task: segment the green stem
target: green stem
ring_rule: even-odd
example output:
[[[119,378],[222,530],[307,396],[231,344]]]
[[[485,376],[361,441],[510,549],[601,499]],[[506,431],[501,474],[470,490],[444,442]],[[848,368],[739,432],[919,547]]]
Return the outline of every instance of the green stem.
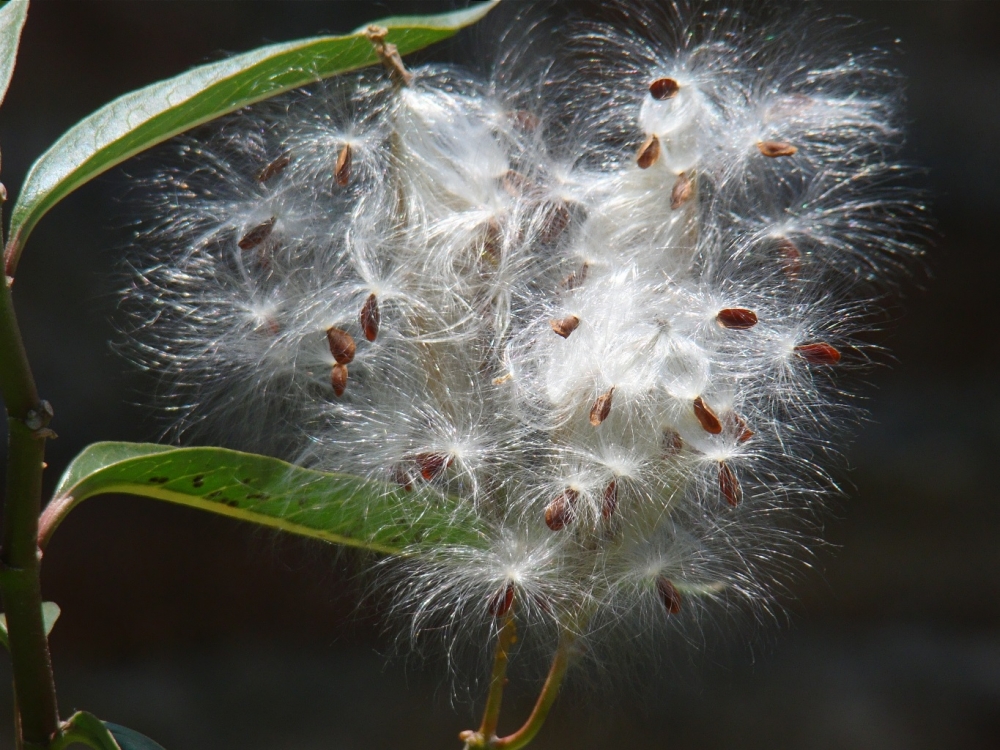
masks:
[[[8,452],[2,550],[0,554],[0,589],[7,621],[15,692],[19,713],[18,747],[25,749],[46,748],[60,729],[51,661],[43,618],[40,576],[40,555],[37,544],[38,520],[40,512],[45,440],[51,434],[45,427],[52,412],[39,399],[18,328],[9,285],[0,280],[0,387],[8,418]]]
[[[490,688],[479,734],[489,742],[495,739],[502,702],[503,692],[506,681],[506,674],[509,657],[509,650],[516,640],[516,626],[512,610],[508,615],[499,634],[493,670],[490,683]]]
[[[518,750],[531,742],[543,725],[556,698],[571,660],[575,635],[565,629],[560,635],[559,644],[547,678],[530,716],[521,728],[506,737],[500,738],[491,743],[488,747],[506,750]]]

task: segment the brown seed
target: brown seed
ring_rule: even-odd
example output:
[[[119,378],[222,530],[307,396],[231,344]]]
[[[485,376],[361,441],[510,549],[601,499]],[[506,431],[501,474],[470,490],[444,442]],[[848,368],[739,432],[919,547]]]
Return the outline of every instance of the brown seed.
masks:
[[[786,238],[780,238],[778,246],[778,250],[781,257],[783,270],[787,278],[792,281],[796,281],[799,277],[802,266],[802,255],[798,247],[790,240]]]
[[[660,145],[659,140],[655,134],[649,136],[639,149],[637,156],[637,165],[642,169],[646,169],[653,165],[658,159],[660,154]]]
[[[567,289],[571,290],[580,286],[586,281],[589,270],[589,263],[585,262],[579,270],[570,274],[563,282]]]
[[[378,336],[380,324],[380,311],[376,295],[372,292],[366,300],[360,312],[360,324],[366,339],[371,342],[374,342]]]
[[[605,489],[603,497],[602,508],[601,512],[602,518],[606,521],[610,520],[616,511],[618,504],[618,488],[616,479],[612,479]]]
[[[580,320],[576,315],[570,315],[562,319],[550,321],[550,326],[555,333],[564,338],[568,338],[573,331],[579,326]]]
[[[332,368],[331,375],[331,383],[335,394],[338,398],[345,393],[348,376],[348,370],[345,364],[337,364]]]
[[[694,180],[686,173],[682,172],[678,176],[671,193],[671,209],[676,210],[689,201],[693,194],[694,190]]]
[[[257,178],[259,182],[264,183],[281,174],[287,168],[291,161],[290,155],[283,154],[263,168],[258,174]]]
[[[238,242],[238,247],[243,250],[249,250],[255,248],[267,239],[271,234],[274,228],[276,220],[275,218],[271,218],[248,231]]]
[[[447,454],[435,453],[425,453],[415,456],[415,460],[419,469],[420,473],[424,480],[431,481],[441,475],[453,462],[453,458]]]
[[[355,355],[356,349],[356,345],[352,336],[347,332],[334,326],[326,330],[329,347],[332,355],[338,364],[346,365],[352,361]]]
[[[677,80],[667,77],[657,79],[650,84],[649,89],[650,95],[655,99],[660,101],[669,99],[676,95],[680,87]]]
[[[491,615],[498,618],[503,617],[508,614],[513,604],[515,591],[513,584],[509,583],[491,596],[488,603],[488,610]]]
[[[671,581],[665,577],[661,576],[656,580],[657,593],[668,614],[672,615],[679,614],[681,607],[681,595]]]
[[[724,414],[724,418],[726,432],[731,434],[736,438],[739,443],[745,443],[756,434],[750,429],[742,416],[734,411],[730,410]]]
[[[533,132],[538,128],[541,122],[540,118],[536,115],[526,110],[521,109],[512,111],[508,113],[508,118],[512,125],[523,132]]]
[[[718,312],[716,319],[719,325],[727,329],[744,330],[751,328],[758,323],[758,318],[755,312],[745,308],[724,308]]]
[[[483,253],[486,259],[495,266],[498,265],[502,257],[503,238],[502,233],[502,228],[499,222],[496,218],[492,218],[484,225],[483,246]]]
[[[798,148],[791,144],[778,141],[759,141],[757,144],[760,153],[767,157],[771,158],[791,156],[797,153]]]
[[[403,488],[407,492],[411,492],[413,489],[413,480],[409,472],[404,467],[396,467],[393,473],[393,480]]]
[[[540,235],[540,239],[543,244],[551,244],[558,240],[569,224],[571,220],[571,214],[566,204],[560,201],[549,206]]]
[[[612,399],[615,388],[611,387],[608,391],[597,398],[592,407],[589,414],[589,421],[592,426],[597,427],[609,416],[612,404]]]
[[[704,430],[711,434],[718,434],[722,432],[722,425],[718,417],[713,410],[709,407],[701,396],[694,398],[693,405],[694,413]]]
[[[739,481],[733,469],[727,463],[719,461],[719,486],[721,494],[728,504],[732,507],[738,506],[742,500],[742,489]]]
[[[334,177],[337,185],[341,187],[346,187],[349,183],[351,175],[352,159],[352,149],[350,143],[345,143],[340,152],[335,167]]]
[[[684,445],[683,439],[679,433],[672,429],[665,431],[663,439],[663,454],[666,459],[680,454],[683,449]]]
[[[818,342],[795,346],[794,352],[811,364],[824,365],[832,365],[838,363],[841,358],[841,353],[835,348],[829,344],[824,342]]]
[[[533,186],[531,181],[524,175],[512,169],[508,169],[500,178],[500,182],[505,191],[513,197],[520,197]]]
[[[574,515],[573,507],[579,495],[577,491],[570,488],[565,490],[554,498],[545,509],[545,524],[553,531],[559,531],[572,522]]]

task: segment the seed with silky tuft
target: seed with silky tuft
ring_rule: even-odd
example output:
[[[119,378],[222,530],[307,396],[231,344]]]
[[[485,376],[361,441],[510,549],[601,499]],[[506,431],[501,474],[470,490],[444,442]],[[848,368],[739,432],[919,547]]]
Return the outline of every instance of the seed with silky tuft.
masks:
[[[618,504],[618,490],[617,479],[612,479],[605,489],[603,497],[601,513],[603,519],[606,521],[610,520],[616,511]]]
[[[682,172],[678,176],[671,193],[671,209],[676,210],[688,202],[693,195],[694,185],[694,181],[688,173]]]
[[[362,307],[360,314],[360,324],[366,339],[371,342],[375,341],[379,333],[381,316],[376,294],[372,293],[366,300]]]
[[[745,420],[741,415],[734,411],[730,410],[724,414],[725,429],[728,433],[734,436],[739,443],[744,443],[754,436],[754,431],[750,429]]]
[[[722,424],[715,412],[710,408],[701,396],[694,398],[693,405],[694,413],[702,427],[705,431],[711,434],[720,434],[722,431]]]
[[[291,161],[291,157],[287,154],[283,154],[263,168],[258,174],[257,178],[259,182],[264,183],[281,174],[287,168]]]
[[[730,329],[739,330],[745,330],[751,328],[758,323],[758,317],[754,311],[744,308],[724,308],[718,312],[716,319],[720,326]]]
[[[672,615],[679,614],[681,607],[681,596],[671,580],[661,575],[656,582],[657,593],[668,614]]]
[[[267,239],[272,234],[276,221],[274,217],[249,230],[238,242],[238,247],[243,250],[249,250],[255,248]]]
[[[345,393],[348,376],[348,370],[345,364],[337,364],[332,368],[331,375],[331,384],[335,394],[338,398]]]
[[[778,141],[758,141],[757,147],[761,154],[767,157],[772,158],[791,156],[797,153],[798,148],[791,144]]]
[[[346,187],[349,183],[351,174],[352,160],[352,148],[349,143],[344,145],[339,153],[335,167],[334,178],[337,185],[341,187]]]
[[[579,326],[580,320],[576,315],[570,315],[562,319],[554,320],[550,320],[550,326],[554,332],[563,338],[568,338],[573,331]]]
[[[612,404],[612,399],[615,388],[614,386],[597,398],[593,405],[589,415],[589,421],[592,426],[597,427],[609,416]]]
[[[832,365],[838,363],[841,358],[841,353],[835,348],[829,344],[824,342],[817,342],[815,343],[803,344],[795,347],[795,353],[811,364],[824,365]]]
[[[674,78],[664,77],[655,80],[650,84],[649,89],[650,95],[655,99],[660,101],[669,99],[675,96],[679,90],[680,86]]]
[[[719,485],[720,491],[723,497],[730,506],[735,507],[739,505],[742,500],[742,489],[739,480],[734,471],[725,461],[719,463]]]
[[[512,583],[508,583],[502,588],[491,596],[488,603],[488,609],[491,615],[495,617],[503,617],[509,613],[513,604],[515,591],[514,587]]]
[[[332,355],[338,364],[346,365],[350,363],[354,358],[356,350],[356,345],[352,336],[347,332],[336,327],[330,327],[326,332],[329,347]]]
[[[441,475],[453,462],[453,458],[447,454],[439,453],[424,453],[416,456],[415,461],[424,480],[431,481]]]
[[[562,529],[573,520],[574,514],[573,507],[580,494],[576,490],[568,488],[555,497],[545,509],[545,524],[553,531],[558,531]]]
[[[655,134],[649,136],[639,149],[637,156],[637,165],[642,169],[646,169],[653,165],[658,159],[660,155],[660,142]]]

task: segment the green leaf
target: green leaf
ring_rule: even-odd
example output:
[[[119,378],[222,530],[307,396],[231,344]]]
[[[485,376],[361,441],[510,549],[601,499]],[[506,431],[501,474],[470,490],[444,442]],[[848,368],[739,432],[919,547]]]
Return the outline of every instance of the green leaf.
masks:
[[[162,746],[145,736],[125,727],[109,722],[103,722],[113,736],[122,750],[165,750]]]
[[[65,133],[30,169],[12,213],[9,242],[5,251],[6,273],[12,276],[26,238],[43,215],[73,190],[130,157],[191,128],[255,102],[313,82],[378,62],[372,45],[364,35],[365,26],[346,36],[320,37],[271,45],[191,70],[183,74],[124,95],[90,115]],[[397,45],[400,55],[412,52],[449,37],[485,16],[500,0],[492,0],[461,11],[421,17],[394,17],[374,22],[389,29],[386,41]]]
[[[61,613],[59,606],[53,602],[42,602],[42,611],[43,619],[46,635],[50,634],[55,624]],[[6,616],[0,612],[0,643],[9,650],[9,640]]]
[[[28,0],[10,0],[0,8],[0,104],[5,97],[15,65],[21,32],[26,19],[28,7]]]
[[[426,491],[407,492],[394,484],[368,481],[351,475],[327,473],[299,467],[273,458],[218,448],[172,448],[155,444],[99,443],[89,446],[69,465],[40,521],[39,544],[44,548],[55,528],[72,508],[87,498],[104,493],[125,493],[155,498],[334,543],[358,547],[386,554],[418,554],[423,549],[449,544],[483,545],[484,532],[471,509],[455,500]]]
[[[92,714],[79,710],[61,725],[61,734],[53,741],[51,746],[52,750],[62,750],[76,743],[84,744],[96,750],[127,750],[124,746],[120,745],[104,723]]]

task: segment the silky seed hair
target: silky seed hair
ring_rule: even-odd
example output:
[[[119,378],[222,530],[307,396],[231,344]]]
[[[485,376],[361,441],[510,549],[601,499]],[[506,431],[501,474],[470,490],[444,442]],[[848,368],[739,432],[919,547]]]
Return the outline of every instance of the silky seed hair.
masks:
[[[126,301],[135,360],[162,376],[179,432],[206,425],[232,445],[402,488],[413,503],[433,505],[447,495],[478,516],[489,538],[482,547],[444,546],[378,565],[381,589],[413,641],[442,632],[449,641],[510,616],[550,634],[558,624],[582,637],[699,623],[710,609],[744,605],[768,611],[785,570],[809,554],[809,521],[834,484],[827,472],[856,413],[840,375],[869,359],[859,340],[870,324],[870,304],[919,253],[922,205],[902,180],[899,80],[882,48],[850,49],[848,25],[786,12],[622,3],[604,8],[604,21],[579,20],[549,29],[537,15],[502,33],[496,64],[483,76],[448,64],[407,68],[376,27],[368,33],[385,66],[343,76],[246,110],[175,141],[175,164],[149,180],[152,213]]]

